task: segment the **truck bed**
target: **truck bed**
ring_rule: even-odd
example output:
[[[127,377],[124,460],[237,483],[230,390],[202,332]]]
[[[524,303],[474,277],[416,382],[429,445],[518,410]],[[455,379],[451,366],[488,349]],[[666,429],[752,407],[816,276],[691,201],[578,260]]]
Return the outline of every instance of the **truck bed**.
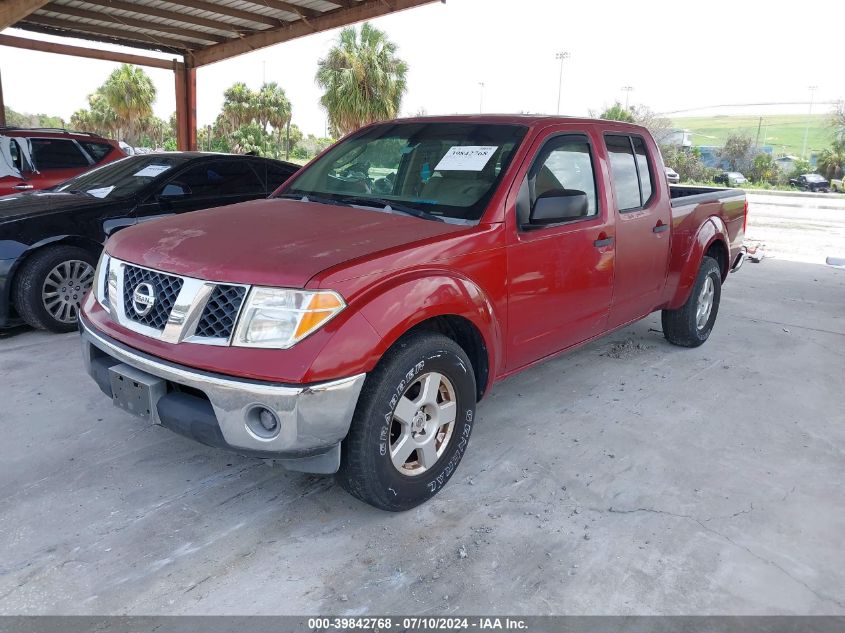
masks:
[[[719,187],[709,187],[689,185],[670,185],[671,207],[676,207],[689,204],[698,204],[721,201],[737,197],[741,197],[744,199],[745,194],[744,190]]]

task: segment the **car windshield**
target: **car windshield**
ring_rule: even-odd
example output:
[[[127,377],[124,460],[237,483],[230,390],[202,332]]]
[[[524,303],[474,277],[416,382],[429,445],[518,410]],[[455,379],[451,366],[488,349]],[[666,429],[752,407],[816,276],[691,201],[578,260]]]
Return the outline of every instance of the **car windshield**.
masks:
[[[472,224],[479,220],[526,132],[524,126],[477,123],[426,122],[389,123],[371,127],[342,142],[313,163],[279,194],[286,197],[303,196],[315,201],[375,208],[379,210],[462,224]]]
[[[744,178],[744,177],[741,173],[735,172],[730,172],[728,175],[732,178]]]
[[[805,176],[806,180],[810,182],[820,182],[824,180],[822,176],[817,174],[810,174]]]
[[[94,169],[64,182],[53,188],[54,192],[81,192],[95,197],[112,199],[129,197],[137,193],[155,178],[184,163],[186,158],[178,154],[159,154],[157,155],[131,156]]]

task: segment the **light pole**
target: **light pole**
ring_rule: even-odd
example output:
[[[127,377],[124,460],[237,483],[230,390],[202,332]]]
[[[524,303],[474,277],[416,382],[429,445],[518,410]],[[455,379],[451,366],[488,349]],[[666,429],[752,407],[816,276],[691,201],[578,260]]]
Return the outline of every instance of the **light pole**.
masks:
[[[627,112],[629,105],[629,99],[630,93],[634,88],[631,86],[623,86],[621,89],[626,93],[625,102],[625,109]]]
[[[808,115],[805,130],[802,153],[802,158],[806,160],[806,155],[810,122],[814,100],[814,94],[818,87],[814,85],[807,87],[810,92],[810,103]]]
[[[564,60],[570,58],[570,52],[563,51],[555,54],[555,59],[560,61],[559,82],[558,98],[557,109],[557,114],[560,114],[561,95],[562,89],[562,82],[563,64]]]
[[[480,90],[479,103],[479,113],[483,113],[483,95],[485,86],[485,82],[478,82],[479,90]]]

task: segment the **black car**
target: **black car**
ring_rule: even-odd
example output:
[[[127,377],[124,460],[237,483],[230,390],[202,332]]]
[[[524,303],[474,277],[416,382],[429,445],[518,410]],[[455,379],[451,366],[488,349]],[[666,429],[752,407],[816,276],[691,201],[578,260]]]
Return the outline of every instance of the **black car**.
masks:
[[[789,184],[803,191],[820,192],[828,193],[830,189],[830,182],[822,176],[818,174],[804,174],[789,180]]]
[[[298,165],[258,157],[190,152],[136,155],[105,165],[64,182],[50,190],[0,197],[0,328],[14,325],[22,321],[34,327],[58,332],[75,330],[79,305],[94,278],[96,262],[107,238],[118,229],[163,216],[220,206],[266,197],[299,169]]]

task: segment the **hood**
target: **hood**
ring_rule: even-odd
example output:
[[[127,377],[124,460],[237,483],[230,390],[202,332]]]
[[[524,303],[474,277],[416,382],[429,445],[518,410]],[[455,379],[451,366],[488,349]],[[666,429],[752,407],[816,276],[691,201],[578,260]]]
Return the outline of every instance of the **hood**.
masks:
[[[65,211],[83,207],[88,208],[108,204],[106,200],[100,199],[81,193],[76,194],[66,193],[43,192],[25,193],[0,196],[0,222],[19,219],[59,211]]]
[[[316,273],[351,260],[437,236],[463,231],[466,227],[371,210],[282,199],[266,199],[177,216],[146,223],[123,230],[110,239],[105,248],[110,254],[123,260],[175,274],[222,282],[302,288]]]

